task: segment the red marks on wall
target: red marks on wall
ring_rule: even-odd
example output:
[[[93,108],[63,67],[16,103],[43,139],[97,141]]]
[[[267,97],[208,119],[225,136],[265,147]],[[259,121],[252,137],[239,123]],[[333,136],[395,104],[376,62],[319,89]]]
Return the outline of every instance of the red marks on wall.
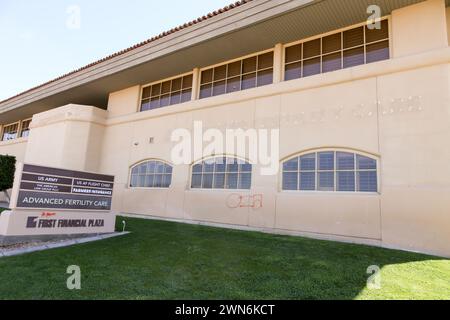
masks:
[[[249,195],[241,195],[243,194],[234,193],[229,196],[226,203],[228,208],[233,209],[242,208],[246,208],[259,209],[263,207],[263,195],[261,194]]]

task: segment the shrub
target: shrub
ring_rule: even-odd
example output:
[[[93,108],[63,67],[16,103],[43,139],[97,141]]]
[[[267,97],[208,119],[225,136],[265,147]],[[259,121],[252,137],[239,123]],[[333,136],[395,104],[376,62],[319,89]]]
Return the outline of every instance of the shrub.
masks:
[[[2,192],[12,188],[13,186],[15,170],[16,162],[16,158],[13,156],[4,155],[0,155],[0,192]]]

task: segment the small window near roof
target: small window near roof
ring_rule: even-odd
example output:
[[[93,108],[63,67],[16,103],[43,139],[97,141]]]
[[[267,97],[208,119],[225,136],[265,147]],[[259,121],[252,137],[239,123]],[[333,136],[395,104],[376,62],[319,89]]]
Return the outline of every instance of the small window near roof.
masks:
[[[26,120],[22,121],[21,128],[20,137],[28,137],[30,130],[31,118],[30,120]]]
[[[388,19],[381,20],[381,28],[372,30],[365,26],[359,26],[343,31],[334,33],[298,44],[290,45],[285,48],[285,80],[290,80],[338,70],[389,59],[390,58],[389,41],[389,28]]]
[[[233,62],[201,71],[200,99],[211,97],[258,87],[268,85],[273,83],[273,67],[274,57],[273,52],[269,52],[260,55]]]
[[[192,74],[184,76],[147,86],[142,89],[141,106],[140,111],[145,111],[182,103],[191,100],[192,91],[193,75]]]
[[[17,123],[6,125],[3,127],[2,140],[3,141],[7,141],[15,139],[18,137],[19,123],[18,121]]]

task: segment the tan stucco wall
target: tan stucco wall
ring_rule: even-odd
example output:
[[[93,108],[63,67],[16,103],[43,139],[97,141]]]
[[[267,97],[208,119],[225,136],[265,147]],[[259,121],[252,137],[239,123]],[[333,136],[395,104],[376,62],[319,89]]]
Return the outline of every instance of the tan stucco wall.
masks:
[[[17,161],[19,162],[23,162],[24,160],[27,147],[27,143],[28,139],[26,138],[20,138],[20,139],[3,142],[0,142],[0,154],[5,155],[11,155],[15,156]]]
[[[136,113],[140,87],[133,87],[111,94],[107,112],[90,107],[70,105],[35,116],[24,161],[31,163],[112,174],[116,175],[113,208],[117,213],[132,213],[164,218],[201,221],[261,228],[282,232],[298,232],[314,236],[348,240],[450,256],[450,96],[450,50],[447,38],[446,12],[443,0],[431,0],[394,12],[391,18],[393,59],[377,63],[272,85],[141,113]],[[379,194],[280,192],[280,175],[262,176],[258,166],[254,166],[251,191],[226,191],[190,190],[190,165],[174,166],[172,186],[168,189],[132,189],[128,187],[129,168],[135,163],[152,158],[171,162],[170,153],[174,144],[170,142],[171,131],[178,128],[192,130],[194,121],[203,121],[205,128],[280,128],[279,156],[281,160],[304,151],[322,148],[337,148],[369,154],[379,159]],[[262,208],[229,208],[229,198],[237,193],[244,195],[262,195]],[[414,42],[410,36],[412,26],[415,34]],[[0,153],[8,149],[0,144]]]
[[[428,0],[418,4],[396,10],[392,12],[392,20],[393,56],[398,57],[440,48],[448,46],[447,27],[445,5],[445,0]]]
[[[25,162],[34,164],[65,168],[69,168],[73,170],[96,171],[99,169],[99,153],[103,140],[104,122],[107,112],[103,110],[93,107],[76,105],[69,105],[39,114],[33,117],[26,155]],[[48,143],[41,143],[44,141]]]
[[[415,64],[402,59],[360,67],[359,71],[370,76],[356,80],[354,73],[347,74],[345,70],[327,75],[281,83],[270,88],[253,89],[243,93],[193,102],[171,108],[108,120],[102,152],[101,170],[105,172],[115,172],[117,176],[115,211],[133,213],[160,217],[211,222],[283,230],[298,231],[311,234],[350,238],[362,242],[369,240],[387,246],[450,255],[450,166],[450,150],[447,146],[450,139],[449,81],[450,71],[449,63],[414,68],[428,59],[417,55]],[[173,176],[173,184],[169,190],[134,190],[127,187],[129,167],[142,160],[152,158],[170,161],[170,132],[179,127],[191,129],[195,120],[203,121],[205,127],[221,128],[280,127],[280,159],[311,149],[322,148],[344,148],[380,156],[380,195],[321,193],[279,192],[280,176],[260,176],[257,166],[254,170],[251,190],[240,194],[262,194],[264,206],[259,209],[243,208],[231,209],[226,205],[232,191],[207,191],[189,190],[189,166],[175,166]],[[371,76],[372,68],[376,68],[377,76]],[[148,142],[149,137],[154,137],[154,145]],[[450,51],[446,50],[446,54],[450,63]],[[392,73],[394,64],[400,69]],[[327,83],[334,76],[335,83]]]
[[[450,45],[450,7],[447,7],[446,10],[446,17],[447,27],[447,31],[448,45]]]
[[[108,104],[108,117],[116,117],[134,113],[137,112],[138,108],[140,91],[140,86],[135,86],[116,92],[111,93],[109,97]]]

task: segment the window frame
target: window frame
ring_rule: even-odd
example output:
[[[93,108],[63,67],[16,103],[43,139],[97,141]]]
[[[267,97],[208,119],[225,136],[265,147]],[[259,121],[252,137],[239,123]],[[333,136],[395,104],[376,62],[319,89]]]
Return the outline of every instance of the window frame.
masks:
[[[128,167],[128,174],[127,189],[134,190],[168,190],[172,188],[173,183],[173,179],[174,165],[171,163],[162,159],[154,158],[147,158],[149,159],[142,160]],[[132,169],[142,164],[147,162],[151,162],[152,161],[159,162],[163,163],[172,167],[171,180],[171,184],[167,187],[132,187],[131,185],[132,175]]]
[[[25,119],[20,121],[20,125],[17,139],[19,139],[24,138],[22,139],[28,138],[28,136],[24,137],[22,137],[23,129],[23,123],[28,121],[30,122],[28,128],[28,133],[31,129],[30,127],[32,120],[32,118],[27,118],[29,119]]]
[[[141,113],[143,112],[157,110],[163,108],[169,107],[186,103],[192,101],[192,93],[194,89],[195,85],[194,83],[195,79],[193,70],[185,73],[170,77],[163,79],[140,85],[139,99],[138,100],[137,113]],[[191,93],[191,97],[188,101],[175,104],[172,105],[170,104],[166,106],[157,108],[157,109],[141,111],[143,92],[145,88],[150,87],[154,85],[161,84],[165,82],[174,80],[175,79],[186,77],[187,76],[192,76]],[[183,89],[181,89],[180,92],[183,92]],[[169,92],[172,93],[172,91]],[[151,100],[151,95],[150,98]]]
[[[381,175],[380,171],[381,165],[381,159],[380,155],[355,149],[325,147],[327,148],[318,148],[306,150],[289,156],[282,159],[280,163],[278,191],[282,193],[307,194],[348,195],[356,195],[360,196],[375,195],[381,195],[382,192],[381,187]],[[316,167],[314,171],[315,175],[315,190],[283,190],[283,175],[284,174],[283,165],[290,160],[310,154],[316,154]],[[377,192],[372,192],[357,191],[357,171],[374,171],[374,169],[368,170],[358,170],[356,166],[356,158],[358,155],[369,158],[375,161],[376,165],[377,183]],[[352,170],[337,170],[337,158],[336,154],[339,152],[350,153],[354,155],[355,167],[353,171],[355,174],[355,191],[338,191],[337,186],[338,172],[347,172]],[[334,152],[334,191],[324,191],[318,190],[319,185],[318,184],[319,175],[318,160],[317,154],[323,152]],[[297,188],[301,188],[299,184]],[[327,171],[326,169],[321,171]]]
[[[11,123],[3,125],[2,124],[1,131],[0,142],[8,142],[16,140],[20,138],[19,136],[21,127],[21,121],[18,121]],[[17,128],[16,137],[12,139],[6,140],[3,139],[5,132],[5,128],[12,126],[14,125],[17,125]]]
[[[351,30],[360,27],[367,25],[367,21],[360,23],[327,32],[322,34],[316,35],[289,43],[283,44],[282,57],[282,72],[281,76],[282,82],[286,82],[311,77],[309,76],[303,77],[303,65],[304,59],[302,54],[301,63],[302,77],[288,80],[285,79],[286,73],[286,49],[293,46],[320,39],[321,47],[321,51],[323,46],[322,43],[325,37]],[[376,44],[388,40],[390,60],[393,56],[392,27],[392,15],[386,15],[375,20],[381,22],[387,19],[388,27],[388,39],[383,39],[368,43],[366,41],[366,28],[364,28],[364,41],[362,45],[343,49],[343,38],[341,35],[341,50],[330,52],[316,56],[307,58],[306,60],[320,58],[320,73],[314,75],[322,75],[327,73],[323,73],[323,57],[341,52],[358,48],[362,46],[364,49],[364,63],[354,67],[368,65],[366,62],[367,56],[367,51],[366,49],[367,45]],[[341,55],[341,64],[342,68],[334,71],[349,69],[351,68],[343,68],[343,55]],[[298,63],[298,61],[290,63],[293,64]],[[302,48],[302,52],[303,54],[303,46]],[[386,59],[381,61],[387,61]]]
[[[188,191],[212,192],[218,192],[216,191],[232,193],[237,192],[250,192],[253,187],[253,182],[254,176],[253,172],[254,168],[253,164],[247,159],[239,157],[232,155],[217,155],[213,156],[209,156],[201,159],[194,162],[190,165],[188,187]],[[193,173],[194,166],[208,160],[217,158],[231,158],[238,161],[244,161],[246,165],[247,163],[253,167],[249,173],[251,174],[250,185],[250,189],[242,189],[238,188],[234,189],[226,188],[214,188],[214,178],[212,183],[213,187],[211,188],[192,188],[192,180],[194,172]],[[240,169],[238,169],[238,180],[237,184],[239,187],[239,177]],[[214,177],[216,172],[215,173],[215,169],[212,173]],[[227,175],[228,171],[225,171],[224,174]],[[246,170],[244,173],[248,173]],[[226,185],[226,179],[224,183]]]
[[[274,60],[271,68],[264,68],[258,71],[258,58],[255,64],[257,64],[255,73],[257,78],[259,72],[268,70],[272,68],[272,78],[274,80],[275,60],[275,48],[271,48],[264,50],[229,60],[220,62],[216,64],[207,66],[199,69],[198,84],[197,82],[198,89],[196,95],[196,100],[202,100],[227,95],[253,89],[260,88],[262,87],[257,85],[252,88],[242,90],[242,76],[247,75],[254,72],[244,73],[242,71],[242,62],[241,65],[241,72],[239,75],[240,79],[240,90],[232,92],[220,94],[215,96],[213,95],[204,98],[200,98],[201,92],[202,82],[201,84],[202,78],[202,72],[206,70],[212,69],[234,63],[235,62],[242,61],[246,59],[260,56],[269,53],[273,53]],[[214,84],[214,80],[211,82],[206,83],[202,85],[210,84]],[[229,78],[225,77],[225,82]],[[272,79],[272,85],[274,83]],[[214,79],[214,73],[213,76]]]

